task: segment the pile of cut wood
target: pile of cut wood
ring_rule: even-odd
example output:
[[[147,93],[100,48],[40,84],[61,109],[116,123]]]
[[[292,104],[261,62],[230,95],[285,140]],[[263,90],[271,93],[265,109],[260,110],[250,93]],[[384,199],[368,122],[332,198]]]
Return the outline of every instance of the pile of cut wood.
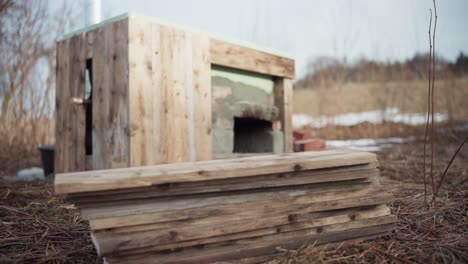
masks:
[[[55,188],[57,193],[67,194],[68,199],[79,207],[84,218],[89,220],[94,243],[99,253],[108,263],[205,263],[240,260],[250,262],[265,260],[283,249],[295,249],[312,244],[316,245],[358,241],[382,235],[394,228],[396,220],[385,204],[392,201],[392,196],[384,191],[379,183],[378,163],[375,154],[345,150],[330,150],[319,152],[310,152],[250,157],[227,160],[219,160],[61,174],[56,176]]]

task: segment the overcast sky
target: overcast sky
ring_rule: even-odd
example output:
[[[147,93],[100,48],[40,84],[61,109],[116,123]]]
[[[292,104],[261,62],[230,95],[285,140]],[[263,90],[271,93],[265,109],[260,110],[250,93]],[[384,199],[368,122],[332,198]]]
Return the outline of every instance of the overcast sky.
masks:
[[[272,48],[290,55],[296,60],[296,68],[299,75],[303,74],[308,60],[318,56],[346,57],[350,61],[363,57],[381,60],[401,60],[413,56],[415,52],[428,52],[428,36],[429,8],[432,8],[432,0],[281,0],[149,0],[102,0],[102,13],[104,19],[127,12],[134,12],[224,36],[230,39],[236,39]],[[437,0],[438,21],[436,40],[436,52],[450,60],[454,60],[461,50],[468,54],[468,0]]]

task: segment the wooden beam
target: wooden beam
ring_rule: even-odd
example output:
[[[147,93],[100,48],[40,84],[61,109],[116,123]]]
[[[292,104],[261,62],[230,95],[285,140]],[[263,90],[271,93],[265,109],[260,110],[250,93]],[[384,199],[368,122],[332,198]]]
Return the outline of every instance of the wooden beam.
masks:
[[[294,60],[288,58],[282,57],[265,52],[215,39],[211,38],[210,41],[210,45],[211,63],[214,64],[263,74],[285,78],[294,79]]]
[[[278,118],[280,122],[280,129],[283,134],[284,144],[284,151],[287,153],[293,152],[293,137],[292,120],[292,116],[293,84],[291,79],[283,78],[276,78],[275,83],[274,90],[274,94],[275,106],[279,109],[279,113]]]

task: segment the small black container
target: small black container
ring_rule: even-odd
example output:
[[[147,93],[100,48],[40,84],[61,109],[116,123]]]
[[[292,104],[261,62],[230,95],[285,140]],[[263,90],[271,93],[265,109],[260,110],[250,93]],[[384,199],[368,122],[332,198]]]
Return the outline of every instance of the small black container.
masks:
[[[54,173],[54,145],[41,145],[37,148],[41,153],[41,157],[44,170],[44,176],[48,176]]]

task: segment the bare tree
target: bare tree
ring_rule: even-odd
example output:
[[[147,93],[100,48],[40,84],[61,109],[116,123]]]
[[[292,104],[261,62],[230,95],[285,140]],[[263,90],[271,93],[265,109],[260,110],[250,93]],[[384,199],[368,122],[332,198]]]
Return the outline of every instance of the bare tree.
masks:
[[[74,20],[72,15],[75,9],[69,6],[72,2],[62,1],[63,6],[49,6],[47,1],[35,0],[0,0],[0,94],[0,133],[2,148],[8,147],[14,144],[36,144],[45,142],[37,142],[44,139],[44,132],[39,132],[37,125],[46,119],[49,126],[52,120],[54,108],[55,74],[55,42],[65,31],[69,30]]]
[[[0,102],[1,106],[0,119],[0,125],[11,125],[11,122],[16,122],[34,118],[41,118],[52,115],[53,107],[51,102],[55,79],[55,41],[72,23],[71,8],[59,7],[57,13],[53,13],[45,1],[20,0],[16,1],[10,0],[0,0],[0,9],[1,15],[0,20],[1,30],[0,55],[2,59],[0,66]]]

